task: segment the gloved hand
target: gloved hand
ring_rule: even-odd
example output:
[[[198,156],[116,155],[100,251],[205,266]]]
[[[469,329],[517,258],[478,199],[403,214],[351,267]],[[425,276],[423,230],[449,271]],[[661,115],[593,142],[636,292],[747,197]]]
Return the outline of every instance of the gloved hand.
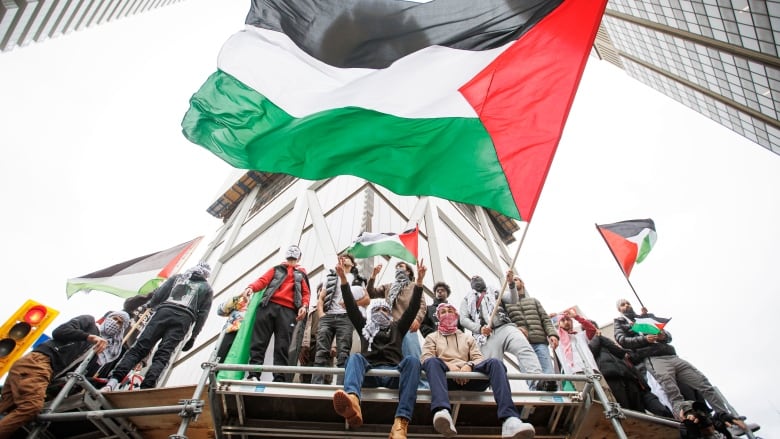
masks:
[[[193,347],[194,343],[194,338],[190,338],[184,345],[182,349],[182,351],[188,351]]]

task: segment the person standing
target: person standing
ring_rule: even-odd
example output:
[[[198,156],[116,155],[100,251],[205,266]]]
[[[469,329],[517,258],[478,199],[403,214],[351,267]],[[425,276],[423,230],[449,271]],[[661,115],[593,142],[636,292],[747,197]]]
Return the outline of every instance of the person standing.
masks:
[[[474,337],[466,335],[457,328],[459,318],[456,308],[447,302],[438,305],[437,317],[439,323],[436,331],[425,337],[421,359],[423,369],[428,377],[431,394],[431,410],[433,414],[433,424],[436,431],[447,437],[454,437],[457,433],[451,414],[451,406],[449,400],[449,389],[461,390],[484,391],[490,386],[497,406],[497,416],[502,425],[502,438],[518,439],[535,437],[535,428],[530,424],[522,422],[519,412],[513,402],[506,367],[501,360],[494,358],[484,358],[478,347]],[[458,372],[479,372],[488,376],[490,380],[470,380],[466,378],[447,379],[446,375],[447,371]]]
[[[112,322],[102,325],[102,332],[91,315],[82,315],[74,318],[54,329],[51,340],[46,341],[18,360],[11,366],[2,389],[2,395],[0,401],[0,414],[6,414],[0,421],[0,439],[8,439],[18,430],[35,418],[44,406],[47,388],[53,379],[77,364],[90,348],[94,350],[100,361],[111,361],[113,354],[109,341],[119,339],[121,349],[121,340],[128,323],[129,318],[125,312],[114,312],[105,317]]]
[[[341,293],[340,280],[334,270],[327,277],[325,287],[319,294],[317,313],[319,317],[319,323],[316,335],[316,350],[314,362],[314,366],[321,367],[331,364],[331,355],[332,345],[335,337],[336,367],[343,368],[352,348],[354,328],[344,307],[344,300]],[[352,296],[360,307],[365,307],[370,301],[361,283],[355,280],[353,270],[355,266],[354,257],[348,254],[344,254],[338,257],[341,265],[353,278],[349,283]],[[324,379],[323,374],[314,374],[311,379],[312,384],[322,384]]]
[[[559,341],[559,336],[546,310],[536,298],[530,296],[524,283],[520,277],[514,276],[513,281],[518,293],[518,302],[514,304],[507,304],[506,308],[511,320],[524,334],[536,354],[544,374],[555,374],[549,347],[557,348]],[[556,381],[548,381],[544,383],[544,389],[548,391],[556,391],[558,386]]]
[[[142,390],[157,387],[157,380],[167,366],[176,347],[183,341],[192,326],[190,337],[182,348],[183,352],[191,349],[207,318],[212,305],[213,291],[207,280],[210,275],[211,269],[207,263],[201,262],[184,272],[170,277],[152,293],[152,297],[148,303],[155,311],[148,323],[131,348],[126,352],[110,374],[110,379],[100,391],[107,392],[114,391],[127,374],[145,357],[150,353],[159,340],[159,344],[141,385]]]
[[[223,330],[225,334],[217,352],[217,357],[219,362],[224,363],[225,360],[243,322],[250,298],[250,293],[249,295],[246,290],[241,293],[220,304],[217,308],[217,314],[223,317],[227,317]]]
[[[273,359],[274,365],[288,366],[289,347],[295,322],[305,318],[309,305],[310,295],[309,279],[304,268],[297,264],[303,254],[297,245],[291,245],[285,250],[285,262],[270,269],[246,288],[244,291],[247,295],[264,289],[262,301],[257,308],[251,339],[249,365],[263,365],[266,352],[272,336],[274,337],[274,346]],[[273,382],[286,382],[284,373],[273,373]],[[261,372],[249,372],[248,379],[260,381]]]

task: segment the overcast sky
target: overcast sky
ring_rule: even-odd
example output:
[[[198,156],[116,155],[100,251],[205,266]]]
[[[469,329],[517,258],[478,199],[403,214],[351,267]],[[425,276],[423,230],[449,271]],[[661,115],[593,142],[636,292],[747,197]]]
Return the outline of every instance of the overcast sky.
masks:
[[[619,297],[635,298],[593,224],[649,217],[655,220],[659,242],[644,262],[636,266],[631,279],[645,305],[656,314],[674,319],[668,326],[679,354],[702,370],[740,412],[762,425],[762,436],[770,437],[780,430],[780,395],[775,375],[778,355],[771,343],[776,333],[775,312],[780,304],[780,226],[780,157],[644,86],[607,63],[591,59],[516,266],[530,290],[552,312],[576,305],[602,326],[616,316],[615,302]],[[6,281],[6,316],[30,297],[63,311],[56,324],[83,312],[98,315],[122,302],[103,293],[79,294],[66,301],[65,280],[204,235],[211,236],[220,223],[204,211],[217,197],[232,168],[182,137],[179,126],[190,96],[214,70],[220,45],[243,25],[249,2],[233,0],[188,0],[152,12],[0,54],[0,140],[5,154],[0,164],[0,191],[3,204],[1,261]]]

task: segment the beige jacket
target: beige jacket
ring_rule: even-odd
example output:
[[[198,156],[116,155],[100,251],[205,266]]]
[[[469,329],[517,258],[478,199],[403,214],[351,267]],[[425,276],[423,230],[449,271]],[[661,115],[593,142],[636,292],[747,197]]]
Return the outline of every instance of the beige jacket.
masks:
[[[409,282],[407,286],[399,293],[395,303],[391,312],[394,320],[396,321],[400,319],[404,312],[409,307],[415,282]],[[368,294],[372,298],[388,298],[392,284],[390,283],[375,287],[373,279],[369,279],[367,287]],[[427,304],[423,298],[415,319],[418,323],[422,322],[425,316],[427,308]]]
[[[432,357],[437,357],[444,361],[450,367],[462,368],[466,363],[470,361],[477,364],[483,361],[483,356],[477,345],[476,340],[473,336],[466,334],[459,330],[453,334],[445,336],[438,331],[433,332],[426,337],[422,349],[421,362]]]

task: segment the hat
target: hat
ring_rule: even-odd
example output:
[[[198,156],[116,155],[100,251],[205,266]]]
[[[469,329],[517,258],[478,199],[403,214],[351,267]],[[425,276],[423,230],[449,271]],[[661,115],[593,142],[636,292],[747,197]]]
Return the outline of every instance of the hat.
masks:
[[[300,249],[297,245],[292,245],[287,248],[285,255],[285,258],[289,260],[290,259],[300,260],[302,253]]]
[[[620,298],[622,299],[618,299],[616,303],[616,308],[617,306],[618,311],[620,311],[620,306],[624,303],[630,303],[629,300],[628,300],[624,298]]]

